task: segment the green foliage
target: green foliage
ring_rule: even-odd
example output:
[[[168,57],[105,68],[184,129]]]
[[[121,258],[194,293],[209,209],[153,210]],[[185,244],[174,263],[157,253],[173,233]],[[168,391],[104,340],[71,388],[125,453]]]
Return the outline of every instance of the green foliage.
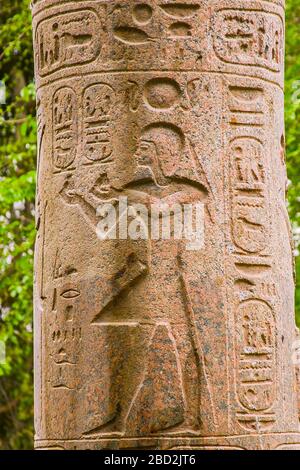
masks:
[[[33,247],[35,234],[33,217],[34,213],[36,144],[35,106],[33,76],[33,60],[29,0],[0,0],[0,80],[7,85],[7,104],[0,107],[0,340],[5,341],[7,349],[7,362],[0,366],[0,449],[19,449],[32,447],[33,434],[32,345],[32,297]],[[297,239],[297,227],[300,227],[300,124],[300,0],[287,0],[286,100],[287,150],[288,173],[290,181],[289,196],[289,209]],[[300,323],[300,285],[298,280],[296,299],[297,319]],[[296,265],[300,280],[300,258],[298,255]]]
[[[31,448],[33,436],[32,359],[32,317],[33,247],[35,234],[33,218],[35,190],[36,132],[34,87],[33,82],[33,62],[31,30],[31,19],[28,0],[1,0],[0,17],[0,80],[6,84],[6,105],[0,105],[0,306],[0,340],[6,343],[7,362],[0,366],[0,448],[5,449],[11,448],[16,449]]]
[[[286,75],[285,86],[286,100],[285,104],[286,120],[287,152],[287,160],[288,174],[290,182],[289,191],[289,209],[294,229],[296,245],[296,270],[297,274],[296,305],[296,318],[300,326],[300,262],[299,249],[300,235],[299,231],[300,223],[300,124],[299,126],[300,118],[300,4],[298,0],[287,0],[286,22]]]

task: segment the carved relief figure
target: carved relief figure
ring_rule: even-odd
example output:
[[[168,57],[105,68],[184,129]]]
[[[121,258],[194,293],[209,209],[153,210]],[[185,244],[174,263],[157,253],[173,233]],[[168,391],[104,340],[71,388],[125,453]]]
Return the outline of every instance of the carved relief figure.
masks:
[[[111,383],[122,383],[122,389],[115,389],[109,395],[114,397],[107,406],[98,406],[97,423],[93,421],[93,428],[86,429],[88,434],[125,432],[129,435],[146,435],[164,432],[194,432],[200,429],[200,389],[209,388],[201,343],[184,267],[185,243],[181,240],[167,240],[159,239],[144,243],[144,248],[148,253],[146,264],[141,262],[136,253],[132,253],[125,266],[118,274],[117,281],[112,279],[103,288],[105,299],[92,323],[99,328],[115,327],[115,331],[123,325],[137,325],[140,337],[146,334],[148,347],[144,350],[143,357],[137,357],[136,365],[129,366],[135,370],[138,364],[143,364],[142,370],[128,381],[133,393],[128,393],[124,378],[128,373],[126,361],[119,364],[117,370],[111,371]],[[212,217],[211,189],[203,168],[193,147],[179,128],[172,124],[162,122],[149,125],[142,130],[134,157],[136,162],[136,171],[134,176],[124,187],[122,191],[117,191],[109,185],[106,177],[101,178],[99,189],[92,187],[93,196],[98,195],[98,203],[115,199],[118,195],[126,195],[129,201],[157,206],[158,213],[163,203],[172,208],[176,203],[207,202],[207,216]],[[98,220],[95,207],[67,181],[61,193],[66,203],[78,205],[95,228]],[[129,353],[121,341],[113,346],[113,356],[127,357]],[[160,289],[168,278],[168,289]],[[211,412],[213,415],[213,399],[211,395]],[[110,284],[113,288],[110,294]]]

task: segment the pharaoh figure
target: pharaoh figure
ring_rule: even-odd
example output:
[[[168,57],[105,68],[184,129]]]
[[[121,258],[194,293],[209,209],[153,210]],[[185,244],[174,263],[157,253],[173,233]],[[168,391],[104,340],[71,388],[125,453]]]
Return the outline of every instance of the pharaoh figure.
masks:
[[[117,433],[135,436],[146,436],[169,432],[195,433],[201,430],[200,406],[202,390],[209,385],[204,380],[201,340],[197,327],[197,322],[185,275],[187,240],[175,239],[172,235],[170,239],[143,240],[146,262],[132,255],[127,267],[109,280],[101,287],[105,294],[105,299],[92,323],[100,331],[107,325],[116,329],[121,325],[136,325],[137,337],[134,348],[142,353],[129,360],[128,344],[122,337],[111,346],[111,363],[99,377],[99,381],[106,380],[110,373],[110,389],[106,392],[110,399],[108,405],[98,402],[97,420],[92,420],[87,430],[90,434],[103,433]],[[213,220],[212,195],[207,177],[193,147],[178,127],[167,123],[156,123],[148,126],[142,131],[134,157],[136,164],[136,171],[133,178],[119,192],[112,188],[108,190],[106,181],[101,182],[105,187],[92,192],[99,196],[98,206],[105,200],[113,200],[118,195],[127,196],[129,202],[141,203],[149,209],[165,207],[172,209],[187,204],[204,203],[207,220]],[[61,193],[67,203],[79,205],[84,214],[95,226],[99,220],[93,207],[67,183]],[[91,410],[87,410],[87,415],[91,416]],[[121,358],[117,365],[116,357]],[[89,396],[94,393],[89,389]]]

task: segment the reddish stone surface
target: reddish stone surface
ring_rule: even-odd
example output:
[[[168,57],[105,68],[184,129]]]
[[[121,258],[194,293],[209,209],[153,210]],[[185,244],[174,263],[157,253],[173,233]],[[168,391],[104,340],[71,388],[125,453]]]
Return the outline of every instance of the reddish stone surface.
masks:
[[[292,362],[293,343],[296,339],[293,300],[294,289],[291,232],[285,204],[286,174],[284,153],[283,80],[284,11],[281,1],[198,0],[92,1],[34,0],[33,14],[39,134],[35,300],[35,423],[37,448],[88,449],[300,449],[300,440],[295,367]],[[205,203],[205,247],[192,252],[179,240],[100,240],[97,235],[98,205],[125,195],[130,201],[146,204],[201,202]]]

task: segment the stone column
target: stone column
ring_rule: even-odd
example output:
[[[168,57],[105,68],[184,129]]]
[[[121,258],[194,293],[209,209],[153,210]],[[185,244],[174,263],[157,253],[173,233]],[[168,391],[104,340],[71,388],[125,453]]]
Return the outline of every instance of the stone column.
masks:
[[[291,231],[285,203],[286,179],[283,107],[284,15],[282,0],[267,1],[211,0],[89,0],[85,1],[39,0],[33,1],[33,18],[39,131],[35,300],[35,420],[37,448],[96,449],[300,449],[295,368],[291,360],[295,341],[293,259]],[[145,230],[151,225],[151,209],[189,204],[204,205],[205,246],[191,247],[187,239],[177,239],[172,232],[169,239],[126,236],[125,226],[102,237],[108,210],[109,203],[128,225],[128,232],[144,233],[138,215],[143,218]],[[165,213],[157,221],[166,222]]]

